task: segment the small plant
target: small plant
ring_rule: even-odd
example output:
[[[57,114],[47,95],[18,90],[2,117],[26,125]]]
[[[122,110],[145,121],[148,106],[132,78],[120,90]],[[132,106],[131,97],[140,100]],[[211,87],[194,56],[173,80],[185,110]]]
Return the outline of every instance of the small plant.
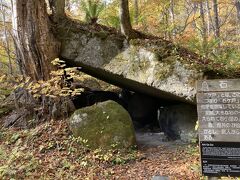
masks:
[[[56,119],[60,117],[68,117],[69,113],[75,109],[71,104],[71,97],[75,96],[80,95],[84,88],[73,88],[71,87],[74,77],[79,79],[78,70],[75,68],[65,68],[65,62],[57,58],[51,63],[58,68],[56,70],[51,72],[51,78],[46,81],[42,81],[42,80],[34,82],[29,78],[23,78],[18,81],[15,89],[21,88],[26,91],[28,95],[32,100],[27,102],[31,103],[23,105],[33,107],[37,118],[33,118],[37,120],[39,116],[44,118],[49,117],[53,119]]]
[[[120,29],[120,20],[119,16],[115,15],[111,15],[107,16],[107,17],[105,21],[107,25],[113,27],[117,29]]]
[[[104,4],[98,0],[82,0],[81,3],[81,9],[84,11],[85,15],[85,19],[88,23],[92,24],[96,24],[98,20],[100,14],[103,10],[104,8]]]

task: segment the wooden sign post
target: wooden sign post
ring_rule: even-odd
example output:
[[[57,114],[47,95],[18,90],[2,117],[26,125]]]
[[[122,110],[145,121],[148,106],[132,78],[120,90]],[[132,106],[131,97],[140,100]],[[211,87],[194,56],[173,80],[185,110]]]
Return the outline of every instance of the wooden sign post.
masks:
[[[227,176],[231,176],[235,177],[240,175],[240,80],[235,79],[231,80],[203,80],[197,82],[197,106],[198,110],[199,130],[199,136],[201,157],[202,173],[203,175],[211,177]]]

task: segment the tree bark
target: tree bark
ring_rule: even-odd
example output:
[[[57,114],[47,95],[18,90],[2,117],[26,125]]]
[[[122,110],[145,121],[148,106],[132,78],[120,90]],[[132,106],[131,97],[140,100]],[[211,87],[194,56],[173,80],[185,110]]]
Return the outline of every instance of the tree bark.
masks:
[[[202,23],[202,29],[201,27],[202,31],[201,29],[202,39],[202,46],[204,50],[204,53],[207,57],[207,34],[206,25],[204,9],[203,2],[200,2],[200,15]]]
[[[10,52],[10,48],[8,35],[7,30],[6,23],[5,10],[3,4],[3,0],[0,1],[1,3],[2,19],[3,23],[3,27],[5,39],[5,49],[8,57],[9,65],[9,74],[13,74],[12,62]]]
[[[205,14],[204,16],[205,12],[204,14],[203,2],[200,2],[200,15],[202,23],[202,33],[203,39],[206,39],[206,27]]]
[[[239,0],[235,0],[236,14],[237,12],[236,21],[236,25],[237,23],[236,28],[236,35],[238,36],[240,32],[240,1]],[[239,47],[238,49],[240,49]]]
[[[134,18],[135,24],[138,24],[139,13],[139,9],[138,5],[139,7],[138,0],[134,0],[134,11],[135,9],[134,14]]]
[[[210,10],[209,0],[206,0],[205,4],[206,3],[207,20],[207,32],[208,36],[210,36],[211,30],[211,24],[212,20]]]
[[[215,37],[219,39],[220,37],[220,30],[219,21],[218,6],[218,1],[217,0],[213,0],[213,4],[214,16],[214,24],[215,22],[214,31]]]
[[[121,0],[120,3],[120,10],[119,14],[120,13],[121,33],[126,36],[126,37],[131,38],[133,34],[132,30],[132,26],[130,21],[129,4],[128,0]]]
[[[65,0],[49,0],[50,9],[52,10],[53,19],[56,23],[58,21],[65,16]]]
[[[172,35],[172,40],[174,40],[176,35],[175,28],[175,20],[174,7],[174,3],[175,5],[174,0],[170,0],[170,2],[169,13],[171,22],[172,30],[171,37]]]
[[[197,13],[198,9],[198,3],[194,2],[193,3],[193,7],[194,17]],[[192,25],[194,29],[197,29],[197,25],[195,17],[192,22]]]
[[[239,0],[235,0],[235,4],[237,12],[237,14],[238,24],[240,24],[240,1]]]
[[[51,65],[51,61],[58,57],[59,52],[60,48],[60,44],[55,38],[52,33],[50,29],[50,23],[49,18],[47,12],[45,0],[13,0],[13,13],[12,17],[13,25],[13,35],[15,40],[17,55],[17,57],[20,63],[20,67],[24,75],[30,77],[34,80],[46,80],[50,78],[50,72],[53,68]]]

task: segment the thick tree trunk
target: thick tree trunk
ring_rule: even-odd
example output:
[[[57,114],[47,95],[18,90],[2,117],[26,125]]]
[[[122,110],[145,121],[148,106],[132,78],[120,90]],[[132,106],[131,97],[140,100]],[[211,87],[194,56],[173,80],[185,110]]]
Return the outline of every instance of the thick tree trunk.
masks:
[[[121,0],[120,3],[120,17],[121,29],[121,33],[127,37],[131,38],[132,34],[133,34],[132,31],[132,26],[130,20],[129,8],[129,4],[128,0]]]
[[[12,17],[13,24],[13,35],[15,40],[17,55],[22,71],[25,76],[30,76],[34,80],[44,80],[49,79],[50,75],[50,71],[52,70],[51,61],[58,57],[60,44],[56,40],[51,32],[49,19],[46,8],[45,0],[13,0],[13,19]]]

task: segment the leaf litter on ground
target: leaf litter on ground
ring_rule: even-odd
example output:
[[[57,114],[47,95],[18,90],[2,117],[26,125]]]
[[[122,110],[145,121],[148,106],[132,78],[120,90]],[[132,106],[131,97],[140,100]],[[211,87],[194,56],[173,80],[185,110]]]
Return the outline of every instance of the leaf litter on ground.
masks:
[[[140,147],[137,149],[133,149],[122,151],[116,149],[105,151],[103,149],[91,150],[83,146],[81,138],[76,138],[72,136],[68,128],[66,121],[52,121],[44,123],[34,128],[28,130],[10,129],[0,129],[0,176],[3,179],[58,179],[118,179],[150,179],[155,175],[167,176],[173,179],[194,179],[192,180],[200,179],[200,174],[199,157],[197,145],[192,145],[172,146],[163,145],[156,147]]]

